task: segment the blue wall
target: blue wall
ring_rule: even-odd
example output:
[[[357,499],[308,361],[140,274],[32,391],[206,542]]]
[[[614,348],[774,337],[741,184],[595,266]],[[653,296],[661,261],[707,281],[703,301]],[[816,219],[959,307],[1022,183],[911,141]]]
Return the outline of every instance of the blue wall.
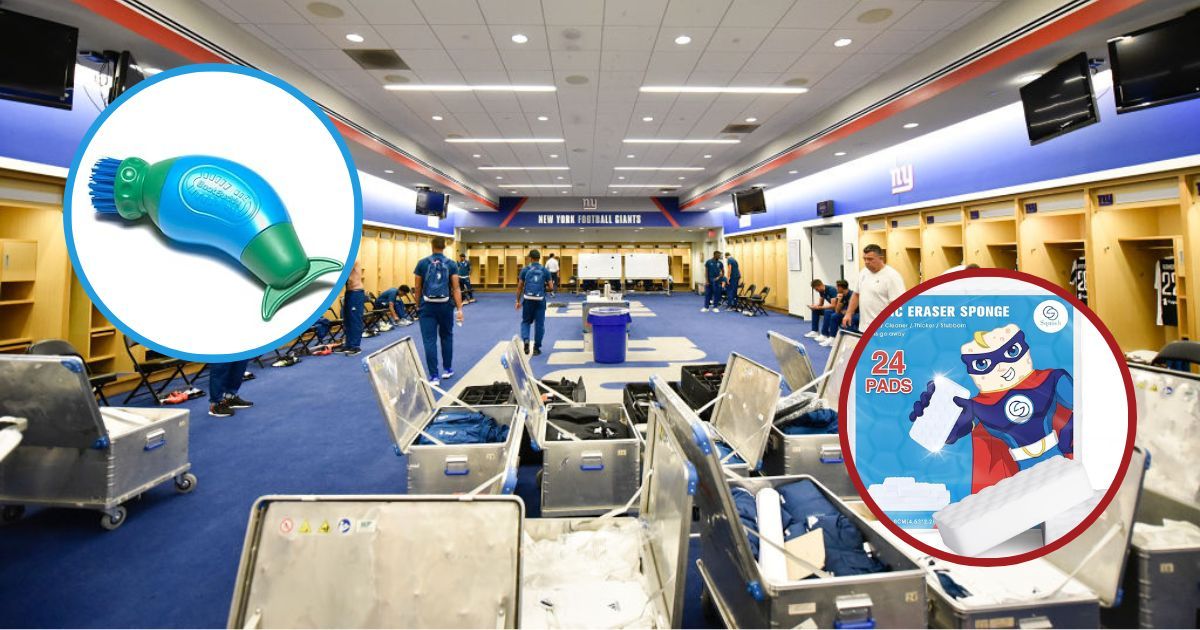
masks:
[[[751,226],[742,228],[727,205],[721,208],[723,224],[728,234],[814,219],[818,201],[833,199],[836,214],[850,214],[1070,176],[1191,155],[1200,153],[1200,98],[1118,116],[1112,99],[1110,74],[1104,71],[1093,78],[1100,114],[1100,122],[1032,147],[1029,143],[1019,102],[862,158],[767,191],[768,214],[753,216]],[[907,164],[913,166],[915,185],[911,192],[891,194],[891,168]]]
[[[65,110],[0,100],[0,156],[68,168],[82,138],[100,113],[88,94],[99,104],[101,91],[96,84],[97,73],[82,66],[76,66],[73,109]],[[456,216],[462,211],[452,211],[446,220],[440,221],[436,227],[428,226],[426,217],[414,214],[416,192],[359,172],[362,183],[364,220],[396,226],[453,235]]]
[[[509,223],[508,227],[547,228],[579,227],[594,228],[651,227],[674,227],[662,211],[612,210],[604,209],[622,199],[601,198],[601,209],[596,211],[581,211],[577,209],[578,197],[564,198],[564,205],[573,205],[571,210],[533,210],[521,209]],[[526,197],[500,197],[499,210],[495,212],[477,212],[465,211],[456,216],[457,227],[498,227]],[[680,227],[717,227],[721,225],[721,216],[713,212],[680,212],[677,197],[654,197]],[[645,206],[646,198],[640,198],[633,206]],[[542,207],[555,200],[543,199]]]

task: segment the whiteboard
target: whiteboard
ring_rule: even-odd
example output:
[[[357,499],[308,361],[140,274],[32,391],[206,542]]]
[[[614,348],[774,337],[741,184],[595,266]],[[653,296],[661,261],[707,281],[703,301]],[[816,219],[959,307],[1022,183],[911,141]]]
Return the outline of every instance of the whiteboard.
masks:
[[[625,278],[630,279],[666,279],[669,275],[669,262],[667,254],[649,253],[625,254]]]
[[[617,254],[597,254],[585,253],[579,255],[578,268],[578,278],[583,279],[618,279],[622,278],[621,269],[621,256]]]

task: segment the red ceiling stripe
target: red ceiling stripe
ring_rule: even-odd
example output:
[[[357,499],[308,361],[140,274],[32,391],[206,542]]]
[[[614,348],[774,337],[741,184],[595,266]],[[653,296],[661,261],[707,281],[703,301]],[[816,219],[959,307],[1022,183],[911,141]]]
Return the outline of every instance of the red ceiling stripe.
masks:
[[[227,59],[116,0],[74,0],[75,3],[164,47],[196,63],[229,63]],[[446,186],[492,209],[498,208],[494,202],[435,172],[356,129],[334,119],[334,123],[343,135],[366,148]]]
[[[529,197],[521,197],[516,203],[513,209],[501,223],[499,227],[503,228],[507,227],[517,214],[522,206],[528,201]]]
[[[1137,5],[1142,4],[1144,0],[1098,0],[1071,13],[921,87],[886,105],[840,127],[819,139],[775,157],[749,172],[721,184],[682,204],[681,210],[698,205],[798,158],[845,138],[907,110],[1004,65]]]
[[[663,203],[656,197],[651,197],[652,202],[656,205],[672,226],[676,228],[680,227],[677,221],[669,212]]]

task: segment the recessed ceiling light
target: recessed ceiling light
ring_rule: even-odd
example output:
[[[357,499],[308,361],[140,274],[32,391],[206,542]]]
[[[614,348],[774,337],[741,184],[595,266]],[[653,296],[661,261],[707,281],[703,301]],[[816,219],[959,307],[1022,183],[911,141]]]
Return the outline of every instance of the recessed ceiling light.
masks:
[[[713,156],[710,154],[704,154],[703,157],[705,159],[711,159]]]
[[[678,139],[656,138],[626,138],[622,142],[633,144],[738,144],[741,140],[733,139],[714,138],[710,139]]]
[[[793,174],[793,175],[798,173],[798,170],[791,170],[787,172],[789,173],[787,174]]]
[[[511,40],[515,43],[520,44],[524,44],[528,42],[528,36],[519,33],[512,35]]]
[[[384,173],[389,174],[393,174],[395,171],[392,169],[386,169],[385,168]]]
[[[544,116],[538,116],[537,119],[539,121],[548,121],[549,119],[548,117],[543,115]]]
[[[613,169],[619,171],[702,171],[706,169],[703,167],[686,167],[664,166],[660,167],[646,166],[618,166]]]
[[[495,179],[500,180],[504,179],[503,178],[503,176],[496,176]]]
[[[615,190],[611,191],[612,194],[618,194],[619,191]],[[580,228],[580,230],[583,230],[585,228]]]
[[[482,166],[477,168],[479,170],[490,171],[513,170],[542,171],[564,171],[569,170],[569,166]]]
[[[680,188],[680,186],[676,184],[610,184],[609,188]]]
[[[911,129],[919,127],[919,123],[914,122],[910,122],[903,125],[903,128],[907,129]]]
[[[624,180],[626,179],[625,176],[618,176],[618,180]]]
[[[443,119],[444,118],[440,115],[433,115],[431,120],[438,121],[442,121]]]
[[[838,151],[840,152],[835,152],[834,155],[838,157],[845,156],[847,152],[843,151]]]
[[[849,38],[838,38],[834,43],[834,47],[845,47],[853,43],[853,40]]]
[[[886,8],[875,8],[867,11],[859,15],[857,19],[858,22],[868,24],[881,22],[888,19],[893,15],[893,10]]]
[[[643,123],[644,122],[651,122],[654,120],[652,116],[646,116],[642,118]]]
[[[561,180],[566,179],[562,176],[557,176],[556,179]]]
[[[749,117],[745,119],[745,122],[750,123],[758,122],[756,121],[759,120],[755,117]]]
[[[627,154],[625,157],[629,159],[631,159],[635,158],[635,155],[633,154]]]
[[[444,142],[451,143],[561,143],[565,141],[561,138],[446,138]]]
[[[678,45],[685,45],[689,44],[692,40],[691,36],[683,35],[675,37],[674,42]]]
[[[560,156],[557,154],[550,154],[549,158],[557,158]]]
[[[680,180],[684,180],[687,178],[684,176],[678,176],[677,179]]]
[[[554,92],[557,88],[552,85],[484,85],[450,84],[385,84],[384,89],[392,91],[415,91],[448,92],[497,91],[520,92]]]
[[[559,191],[563,194],[566,194],[570,191],[565,190],[561,190],[563,191]]]
[[[472,155],[473,158],[481,158],[481,154],[477,154],[477,153]]]
[[[809,91],[806,87],[753,86],[730,86],[726,87],[710,86],[641,86],[640,91],[646,93],[685,93],[702,94],[723,93],[746,94],[803,94]]]
[[[517,188],[570,188],[570,184],[508,184],[511,186]]]
[[[361,43],[365,41],[365,39],[362,35],[355,33],[349,33],[344,37],[349,41],[355,43]]]

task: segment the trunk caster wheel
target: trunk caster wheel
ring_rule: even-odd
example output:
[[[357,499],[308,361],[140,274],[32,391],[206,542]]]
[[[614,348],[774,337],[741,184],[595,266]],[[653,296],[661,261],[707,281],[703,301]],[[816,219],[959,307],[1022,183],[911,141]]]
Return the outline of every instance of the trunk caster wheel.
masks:
[[[175,487],[178,492],[184,494],[189,493],[195,489],[197,483],[197,479],[195,475],[189,472],[181,475],[174,480]]]
[[[101,518],[101,526],[105,529],[111,531],[117,529],[126,521],[127,511],[124,506],[118,506],[110,512],[103,514]]]
[[[4,523],[12,523],[22,518],[26,508],[22,505],[5,505],[0,513],[0,520]]]

